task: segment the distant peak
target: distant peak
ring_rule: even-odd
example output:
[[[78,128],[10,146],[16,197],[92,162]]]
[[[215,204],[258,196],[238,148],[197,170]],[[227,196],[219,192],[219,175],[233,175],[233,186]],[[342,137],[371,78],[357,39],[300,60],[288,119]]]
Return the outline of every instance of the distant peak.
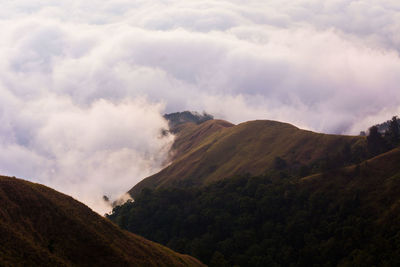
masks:
[[[214,118],[213,116],[205,112],[201,113],[194,111],[184,111],[182,112],[178,112],[166,114],[164,116],[165,119],[168,120],[170,127],[172,128],[178,125],[185,123],[191,122],[196,124],[200,124],[204,122],[209,120],[213,120]]]

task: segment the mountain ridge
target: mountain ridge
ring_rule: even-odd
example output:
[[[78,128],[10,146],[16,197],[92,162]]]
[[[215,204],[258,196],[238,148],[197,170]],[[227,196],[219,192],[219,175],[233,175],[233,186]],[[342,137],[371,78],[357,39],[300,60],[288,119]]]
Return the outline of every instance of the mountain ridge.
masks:
[[[165,113],[163,117],[168,121],[169,125],[172,130],[177,126],[181,124],[187,123],[189,122],[197,124],[200,124],[206,121],[214,119],[214,117],[208,113],[204,112],[202,114],[194,111],[184,111],[182,112],[178,112],[166,114]]]
[[[238,174],[249,173],[253,175],[260,175],[272,168],[276,159],[280,159],[291,168],[299,169],[305,166],[310,169],[321,163],[328,155],[332,157],[346,149],[350,149],[350,153],[362,158],[361,154],[365,153],[365,137],[322,134],[300,129],[290,124],[275,121],[263,120],[250,121],[235,125],[219,120],[210,120],[198,125],[188,123],[182,124],[176,134],[176,138],[173,148],[175,152],[172,163],[158,173],[146,178],[133,187],[129,192],[133,196],[146,187],[155,188],[166,186],[200,186],[216,180],[223,179]],[[214,131],[203,131],[213,127]],[[196,140],[195,136],[202,136]]]
[[[85,205],[68,196],[42,185],[11,177],[0,176],[0,263],[9,266],[104,266],[108,265],[131,266],[203,266],[200,262],[190,256],[179,254],[163,246],[147,240],[141,237],[120,229],[111,222],[91,210]]]

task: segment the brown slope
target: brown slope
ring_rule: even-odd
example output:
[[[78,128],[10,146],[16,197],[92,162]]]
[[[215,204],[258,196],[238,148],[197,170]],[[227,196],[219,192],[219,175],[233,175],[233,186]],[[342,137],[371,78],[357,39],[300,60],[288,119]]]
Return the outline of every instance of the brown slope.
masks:
[[[174,153],[173,159],[176,159],[186,153],[200,144],[208,137],[216,132],[224,129],[229,128],[235,125],[223,120],[210,120],[200,124],[190,123],[180,124],[173,128],[172,130],[177,136],[172,148]]]
[[[357,136],[345,136],[321,134],[303,130],[289,124],[273,121],[251,121],[228,127],[222,127],[210,133],[201,135],[202,139],[193,141],[187,136],[195,136],[208,127],[216,127],[221,121],[211,120],[205,125],[182,125],[190,128],[186,130],[191,134],[182,134],[183,130],[178,133],[175,147],[178,151],[173,163],[158,173],[145,179],[132,188],[129,192],[133,196],[145,187],[156,188],[167,186],[183,186],[202,185],[237,174],[246,173],[253,175],[259,175],[271,168],[276,157],[283,158],[290,166],[305,164],[310,164],[332,154],[338,153],[347,144],[354,149],[356,146],[363,147],[366,138]]]
[[[44,186],[18,179],[0,176],[0,266],[7,266],[203,266],[200,262],[190,256],[178,254],[167,248],[138,236],[122,230],[108,220],[100,216],[83,204],[68,196]]]

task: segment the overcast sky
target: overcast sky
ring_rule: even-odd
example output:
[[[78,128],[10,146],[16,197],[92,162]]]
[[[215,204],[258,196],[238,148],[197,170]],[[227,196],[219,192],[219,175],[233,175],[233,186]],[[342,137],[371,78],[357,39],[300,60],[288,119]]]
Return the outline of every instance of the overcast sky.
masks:
[[[400,2],[396,0],[297,0],[242,1],[172,0],[59,0],[4,0],[0,12],[0,161],[0,173],[21,177],[46,184],[82,200],[100,213],[108,209],[99,201],[104,193],[115,199],[144,177],[160,169],[165,162],[173,137],[160,138],[160,129],[168,126],[161,116],[164,112],[187,110],[207,111],[217,117],[236,123],[254,119],[270,119],[288,122],[300,127],[326,133],[355,134],[373,124],[400,113]]]

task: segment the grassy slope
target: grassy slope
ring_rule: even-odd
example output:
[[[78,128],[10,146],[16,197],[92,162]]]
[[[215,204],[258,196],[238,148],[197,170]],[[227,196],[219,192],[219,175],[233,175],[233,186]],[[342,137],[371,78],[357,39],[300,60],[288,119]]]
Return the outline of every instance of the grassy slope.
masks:
[[[400,209],[400,147],[363,162],[359,164],[322,174],[318,174],[303,178],[300,181],[301,186],[316,194],[323,194],[327,196],[335,196],[336,202],[330,203],[333,205],[340,201],[341,196],[352,196],[356,197],[358,202],[363,204],[359,208],[365,213],[371,214],[371,216],[376,218],[376,222],[380,224],[390,222],[395,217],[399,219]]]
[[[141,266],[203,266],[195,259],[185,255],[178,254],[167,248],[138,236],[122,230],[106,219],[95,213],[86,206],[70,197],[44,186],[18,179],[0,176],[0,265],[9,266]]]
[[[146,187],[155,188],[166,186],[181,186],[202,185],[237,174],[248,173],[252,175],[260,175],[272,167],[275,157],[281,157],[290,165],[310,164],[331,154],[337,153],[347,142],[352,148],[358,144],[362,146],[365,141],[364,137],[319,134],[299,129],[289,124],[272,121],[250,121],[234,126],[226,122],[216,120],[212,120],[199,125],[189,124],[181,125],[182,129],[178,130],[177,138],[175,143],[176,155],[172,164],[158,173],[145,179],[129,191],[133,195]]]
[[[172,131],[176,133],[178,138],[175,141],[173,145],[174,159],[176,159],[202,143],[206,138],[215,133],[226,128],[234,127],[234,125],[226,121],[220,120],[210,120],[198,125],[194,123],[189,123],[181,124],[173,128]]]

